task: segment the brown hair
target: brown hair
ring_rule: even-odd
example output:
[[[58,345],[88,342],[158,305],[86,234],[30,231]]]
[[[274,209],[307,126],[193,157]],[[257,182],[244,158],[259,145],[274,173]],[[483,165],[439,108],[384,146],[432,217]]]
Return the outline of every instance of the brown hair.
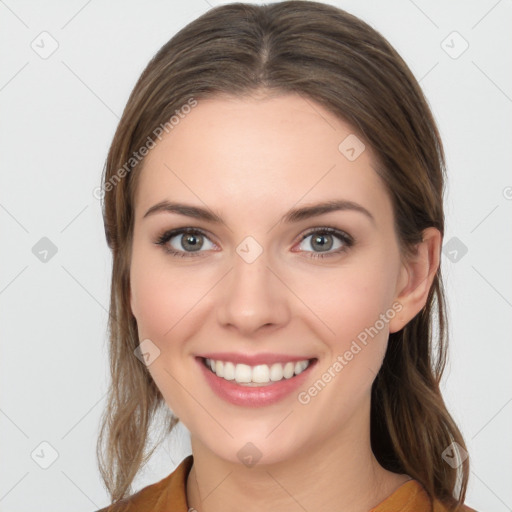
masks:
[[[260,6],[238,3],[215,7],[186,26],[157,52],[135,85],[118,126],[107,157],[102,184],[104,192],[103,215],[107,241],[113,255],[109,328],[111,384],[96,451],[101,474],[114,503],[130,494],[133,479],[158,445],[146,454],[149,429],[156,414],[166,403],[146,368],[133,354],[139,343],[136,322],[129,303],[129,274],[134,216],[134,193],[142,165],[133,157],[186,102],[221,94],[240,96],[256,92],[295,93],[317,102],[351,125],[376,155],[376,170],[384,182],[393,204],[396,229],[404,255],[422,240],[422,230],[433,225],[444,235],[443,198],[445,163],[441,140],[429,106],[411,71],[390,44],[369,25],[338,8],[310,1],[286,1]],[[372,387],[371,420],[371,446],[378,461],[387,470],[407,474],[420,482],[432,499],[438,499],[454,511],[464,502],[469,474],[469,458],[454,469],[442,459],[442,453],[454,440],[465,450],[463,436],[447,410],[440,391],[440,382],[446,362],[447,330],[444,294],[440,268],[436,274],[425,308],[400,331],[390,334],[386,356]],[[170,433],[178,420],[171,412],[165,422],[165,434]]]

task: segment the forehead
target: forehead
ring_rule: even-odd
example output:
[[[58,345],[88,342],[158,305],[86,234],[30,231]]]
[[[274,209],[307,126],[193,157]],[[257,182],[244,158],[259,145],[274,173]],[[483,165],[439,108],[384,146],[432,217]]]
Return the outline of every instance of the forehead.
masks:
[[[315,102],[300,95],[288,94],[267,98],[253,98],[216,97],[199,101],[150,151],[145,159],[136,194],[136,208],[139,217],[153,204],[164,199],[175,200],[189,200],[197,204],[201,201],[219,211],[234,203],[245,208],[260,208],[280,212],[298,202],[308,203],[328,199],[344,199],[381,207],[390,212],[391,206],[382,182],[374,169],[375,161],[370,147],[357,136],[351,126]]]

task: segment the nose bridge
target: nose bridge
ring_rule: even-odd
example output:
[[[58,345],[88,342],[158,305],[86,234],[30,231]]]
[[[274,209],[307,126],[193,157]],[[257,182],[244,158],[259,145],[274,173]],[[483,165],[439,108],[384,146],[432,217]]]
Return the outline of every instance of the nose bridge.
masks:
[[[217,314],[220,324],[234,326],[247,335],[266,325],[281,326],[288,321],[289,311],[286,289],[271,269],[272,263],[269,259],[269,254],[253,236],[247,236],[236,248],[236,254],[233,254],[233,267],[227,280]]]

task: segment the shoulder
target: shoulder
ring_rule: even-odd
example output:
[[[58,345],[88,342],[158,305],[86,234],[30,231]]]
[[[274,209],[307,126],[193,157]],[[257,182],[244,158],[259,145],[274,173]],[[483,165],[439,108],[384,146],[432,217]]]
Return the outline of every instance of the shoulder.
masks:
[[[417,480],[411,479],[404,483],[382,502],[369,512],[394,512],[399,509],[402,512],[449,512],[449,509],[440,501],[435,499],[433,505],[428,495],[421,484]],[[456,512],[478,512],[465,505]]]
[[[433,512],[450,512],[449,508],[448,508],[439,501],[435,499],[433,510]],[[477,512],[476,510],[466,505],[462,505],[456,512]]]
[[[172,504],[174,512],[187,512],[186,493],[186,480],[193,462],[193,456],[189,455],[180,463],[172,473],[158,482],[143,488],[136,493],[121,500],[95,512],[165,512]]]

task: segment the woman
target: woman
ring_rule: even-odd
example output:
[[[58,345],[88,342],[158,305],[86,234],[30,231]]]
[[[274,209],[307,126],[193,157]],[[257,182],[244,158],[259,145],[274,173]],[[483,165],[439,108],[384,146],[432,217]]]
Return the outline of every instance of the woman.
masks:
[[[234,4],[214,8],[182,29],[151,60],[131,94],[110,148],[103,181],[105,234],[113,255],[110,327],[112,384],[98,444],[99,467],[114,504],[104,510],[200,511],[238,510],[463,511],[470,465],[462,435],[445,407],[439,387],[446,356],[446,319],[439,257],[444,231],[443,196],[444,154],[436,125],[424,97],[410,70],[389,43],[367,24],[341,10],[317,2],[291,1],[261,6]],[[168,411],[167,434],[181,420],[190,432],[192,452],[169,476],[131,496],[130,484],[151,453],[145,450],[151,419],[161,409]]]

